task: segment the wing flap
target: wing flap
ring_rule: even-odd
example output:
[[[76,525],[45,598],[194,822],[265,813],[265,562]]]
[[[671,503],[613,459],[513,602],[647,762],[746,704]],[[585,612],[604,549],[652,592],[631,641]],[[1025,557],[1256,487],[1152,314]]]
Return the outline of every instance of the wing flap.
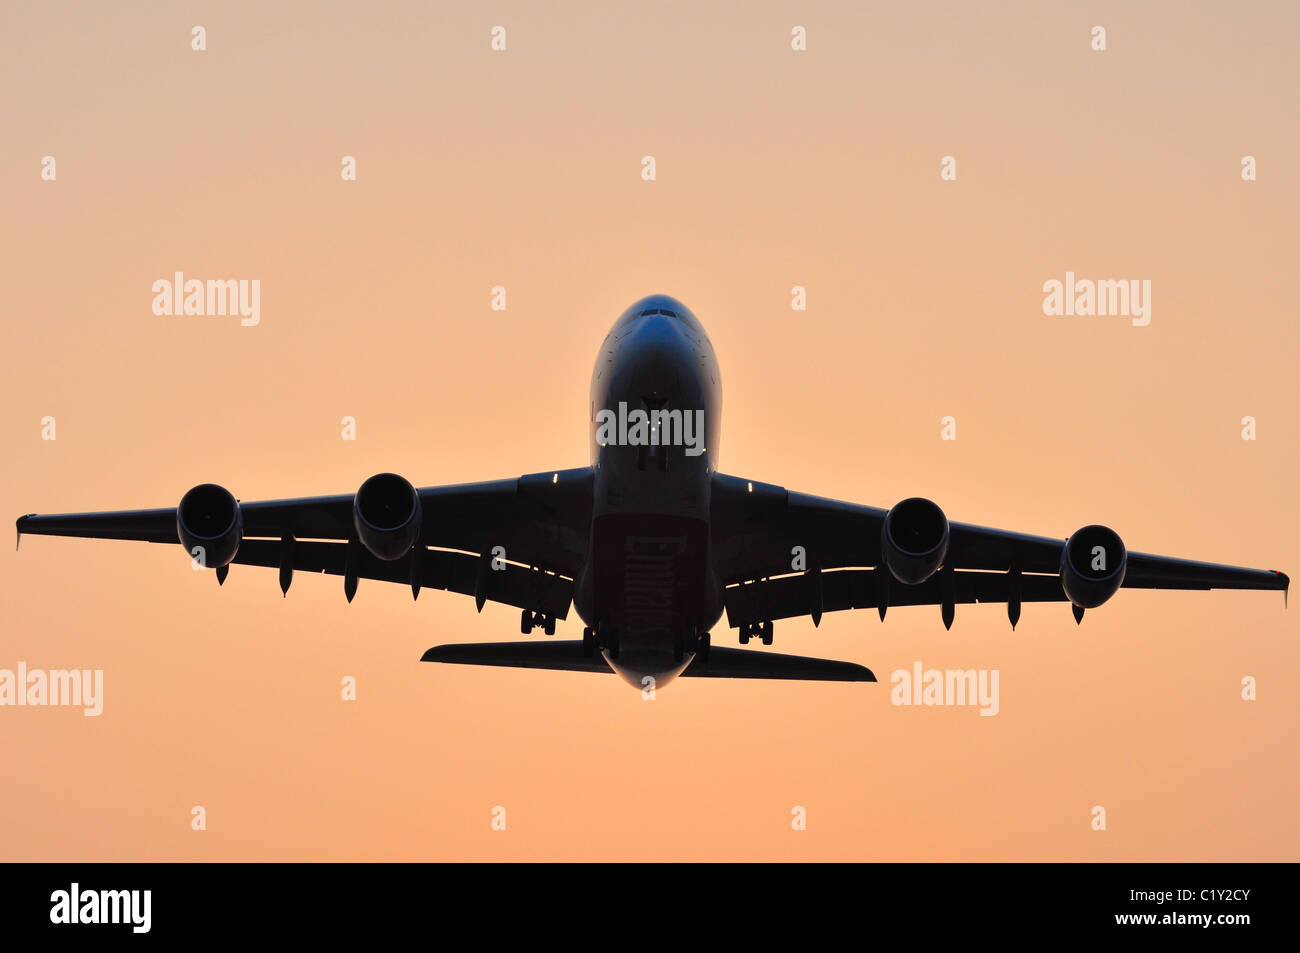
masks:
[[[805,574],[746,583],[728,588],[724,594],[729,626],[851,609],[878,608],[882,603],[887,606],[937,605],[942,603],[945,583],[939,574],[918,585],[907,586],[876,570],[854,569]],[[1009,574],[973,571],[953,571],[951,582],[953,604],[962,604],[1010,601],[1015,584]],[[1058,576],[1021,575],[1018,585],[1021,602],[1048,602],[1067,601]]]
[[[445,550],[418,548],[400,559],[391,561],[380,560],[361,547],[354,548],[358,578],[405,584],[412,583],[412,562],[419,560],[417,577],[420,587],[453,592],[565,619],[572,601],[573,581],[563,576],[506,562],[501,569],[491,569],[492,558]],[[349,543],[295,540],[288,548],[293,570],[342,576],[346,574]],[[280,567],[285,551],[284,544],[277,540],[244,540],[233,563],[271,568]]]

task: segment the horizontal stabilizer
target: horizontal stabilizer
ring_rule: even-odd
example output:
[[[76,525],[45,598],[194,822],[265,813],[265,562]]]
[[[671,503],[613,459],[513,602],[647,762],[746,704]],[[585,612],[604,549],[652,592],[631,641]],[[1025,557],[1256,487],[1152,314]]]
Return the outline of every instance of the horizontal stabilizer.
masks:
[[[697,657],[682,673],[680,677],[748,678],[873,682],[877,679],[869,669],[854,663],[781,654],[763,651],[712,647],[707,662]],[[602,656],[584,657],[582,641],[576,640],[450,644],[429,648],[421,661],[539,669],[612,673]]]
[[[568,641],[539,641],[449,644],[430,648],[423,655],[421,661],[522,668],[613,673],[601,655],[588,658],[583,656],[583,644],[581,640]]]
[[[682,677],[753,678],[834,681],[851,681],[876,682],[876,677],[867,667],[849,662],[742,649],[711,647],[707,661],[703,662],[698,658],[682,673]]]

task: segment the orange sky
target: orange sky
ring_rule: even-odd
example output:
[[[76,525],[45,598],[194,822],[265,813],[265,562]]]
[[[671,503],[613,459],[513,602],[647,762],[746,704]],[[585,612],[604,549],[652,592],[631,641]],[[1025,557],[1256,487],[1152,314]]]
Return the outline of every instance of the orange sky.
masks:
[[[907,4],[799,3],[626,5],[497,3],[489,13],[423,4],[157,4],[126,10],[88,3],[5,5],[0,83],[0,253],[6,281],[0,501],[6,514],[171,505],[195,482],[219,481],[245,500],[352,491],[371,473],[394,469],[421,486],[585,465],[587,380],[603,331],[634,298],[663,291],[686,301],[710,331],[724,374],[723,471],[874,506],[928,495],[955,519],[1062,537],[1089,521],[1112,525],[1132,549],[1297,572],[1296,447],[1297,12],[1292,4]],[[959,607],[950,633],[934,608],[839,614],[775,626],[777,650],[861,661],[880,685],[681,680],[647,703],[615,677],[420,665],[434,643],[518,638],[516,610],[366,581],[348,606],[339,579],[301,575],[283,600],[273,571],[236,566],[223,589],[171,546],[33,538],[0,558],[1,666],[103,668],[105,712],[0,707],[0,859],[1297,859],[1298,617],[1276,593],[1122,593],[1076,627],[1065,605],[1029,605],[1013,633],[1000,606]],[[1000,670],[1000,714],[891,706],[888,674],[914,664]],[[192,277],[261,279],[261,322],[153,315],[151,282],[179,270]],[[1065,274],[1152,281],[1153,320],[1043,316],[1041,284]],[[791,286],[807,286],[808,312],[790,311]],[[791,26],[807,26],[808,51],[790,51]],[[1258,182],[1241,181],[1241,156],[1258,158]],[[488,49],[494,24],[507,26],[507,52]],[[1089,49],[1092,25],[1108,27],[1108,50]],[[508,311],[488,309],[493,285],[507,287]],[[939,180],[941,156],[957,157],[957,181]],[[340,180],[341,156],[356,156],[358,181]],[[641,156],[656,156],[658,181],[641,181]],[[1240,700],[1244,675],[1258,678],[1259,701]],[[207,51],[189,49],[193,24],[206,26]],[[1107,807],[1108,830],[1090,830],[1092,806]],[[340,440],[342,416],[357,418],[357,441]],[[207,831],[190,830],[192,806],[207,808]],[[1258,440],[1240,439],[1242,416],[1258,419]],[[357,678],[358,701],[338,699],[346,675]],[[957,418],[958,440],[939,439],[944,415]],[[808,830],[790,830],[794,805],[807,808]],[[490,830],[492,807],[506,807],[507,831]],[[40,180],[45,155],[56,157],[57,181]]]

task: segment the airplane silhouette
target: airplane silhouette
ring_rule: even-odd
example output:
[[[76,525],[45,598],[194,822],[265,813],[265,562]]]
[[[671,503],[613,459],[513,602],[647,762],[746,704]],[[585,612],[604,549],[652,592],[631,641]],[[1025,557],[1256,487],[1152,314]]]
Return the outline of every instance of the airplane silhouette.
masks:
[[[17,533],[177,543],[223,583],[231,563],[277,568],[285,594],[296,570],[341,575],[349,603],[361,577],[455,592],[520,608],[522,634],[540,627],[549,637],[572,606],[585,625],[582,640],[453,644],[430,648],[423,661],[616,673],[638,689],[661,688],[677,676],[876,681],[869,669],[853,663],[711,646],[710,631],[724,613],[744,645],[753,637],[772,645],[773,621],[853,608],[875,608],[883,621],[890,606],[939,605],[944,626],[952,626],[956,603],[1003,602],[1014,628],[1024,602],[1071,602],[1076,621],[1123,588],[1288,590],[1286,574],[1129,552],[1116,532],[1090,524],[1063,540],[950,522],[938,505],[922,498],[906,499],[887,510],[825,499],[718,472],[720,376],[712,345],[697,318],[680,301],[659,294],[638,300],[616,321],[600,348],[591,383],[591,465],[494,481],[417,489],[397,474],[381,473],[366,480],[355,494],[245,503],[214,483],[195,486],[175,508],[19,517]]]

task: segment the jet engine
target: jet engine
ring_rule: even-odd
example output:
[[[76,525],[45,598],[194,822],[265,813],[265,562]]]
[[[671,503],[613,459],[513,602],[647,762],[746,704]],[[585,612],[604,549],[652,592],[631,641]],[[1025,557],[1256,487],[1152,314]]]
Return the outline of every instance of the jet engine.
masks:
[[[947,555],[950,541],[949,523],[940,507],[929,500],[917,497],[904,500],[896,504],[890,509],[883,522],[881,546],[883,560],[894,578],[903,584],[914,585],[927,581],[941,566]]]
[[[186,492],[177,508],[177,524],[178,538],[189,554],[204,567],[218,569],[227,566],[235,557],[243,536],[242,514],[238,502],[228,490],[216,484],[201,484]]]
[[[1063,590],[1074,605],[1086,609],[1098,607],[1114,595],[1123,583],[1127,564],[1127,551],[1120,537],[1108,527],[1096,524],[1083,527],[1070,536],[1063,547],[1060,572]]]
[[[412,485],[401,476],[391,473],[380,473],[366,480],[356,493],[353,510],[354,523],[360,543],[372,554],[382,560],[397,560],[407,554],[419,539],[422,523],[422,508],[418,493]]]

